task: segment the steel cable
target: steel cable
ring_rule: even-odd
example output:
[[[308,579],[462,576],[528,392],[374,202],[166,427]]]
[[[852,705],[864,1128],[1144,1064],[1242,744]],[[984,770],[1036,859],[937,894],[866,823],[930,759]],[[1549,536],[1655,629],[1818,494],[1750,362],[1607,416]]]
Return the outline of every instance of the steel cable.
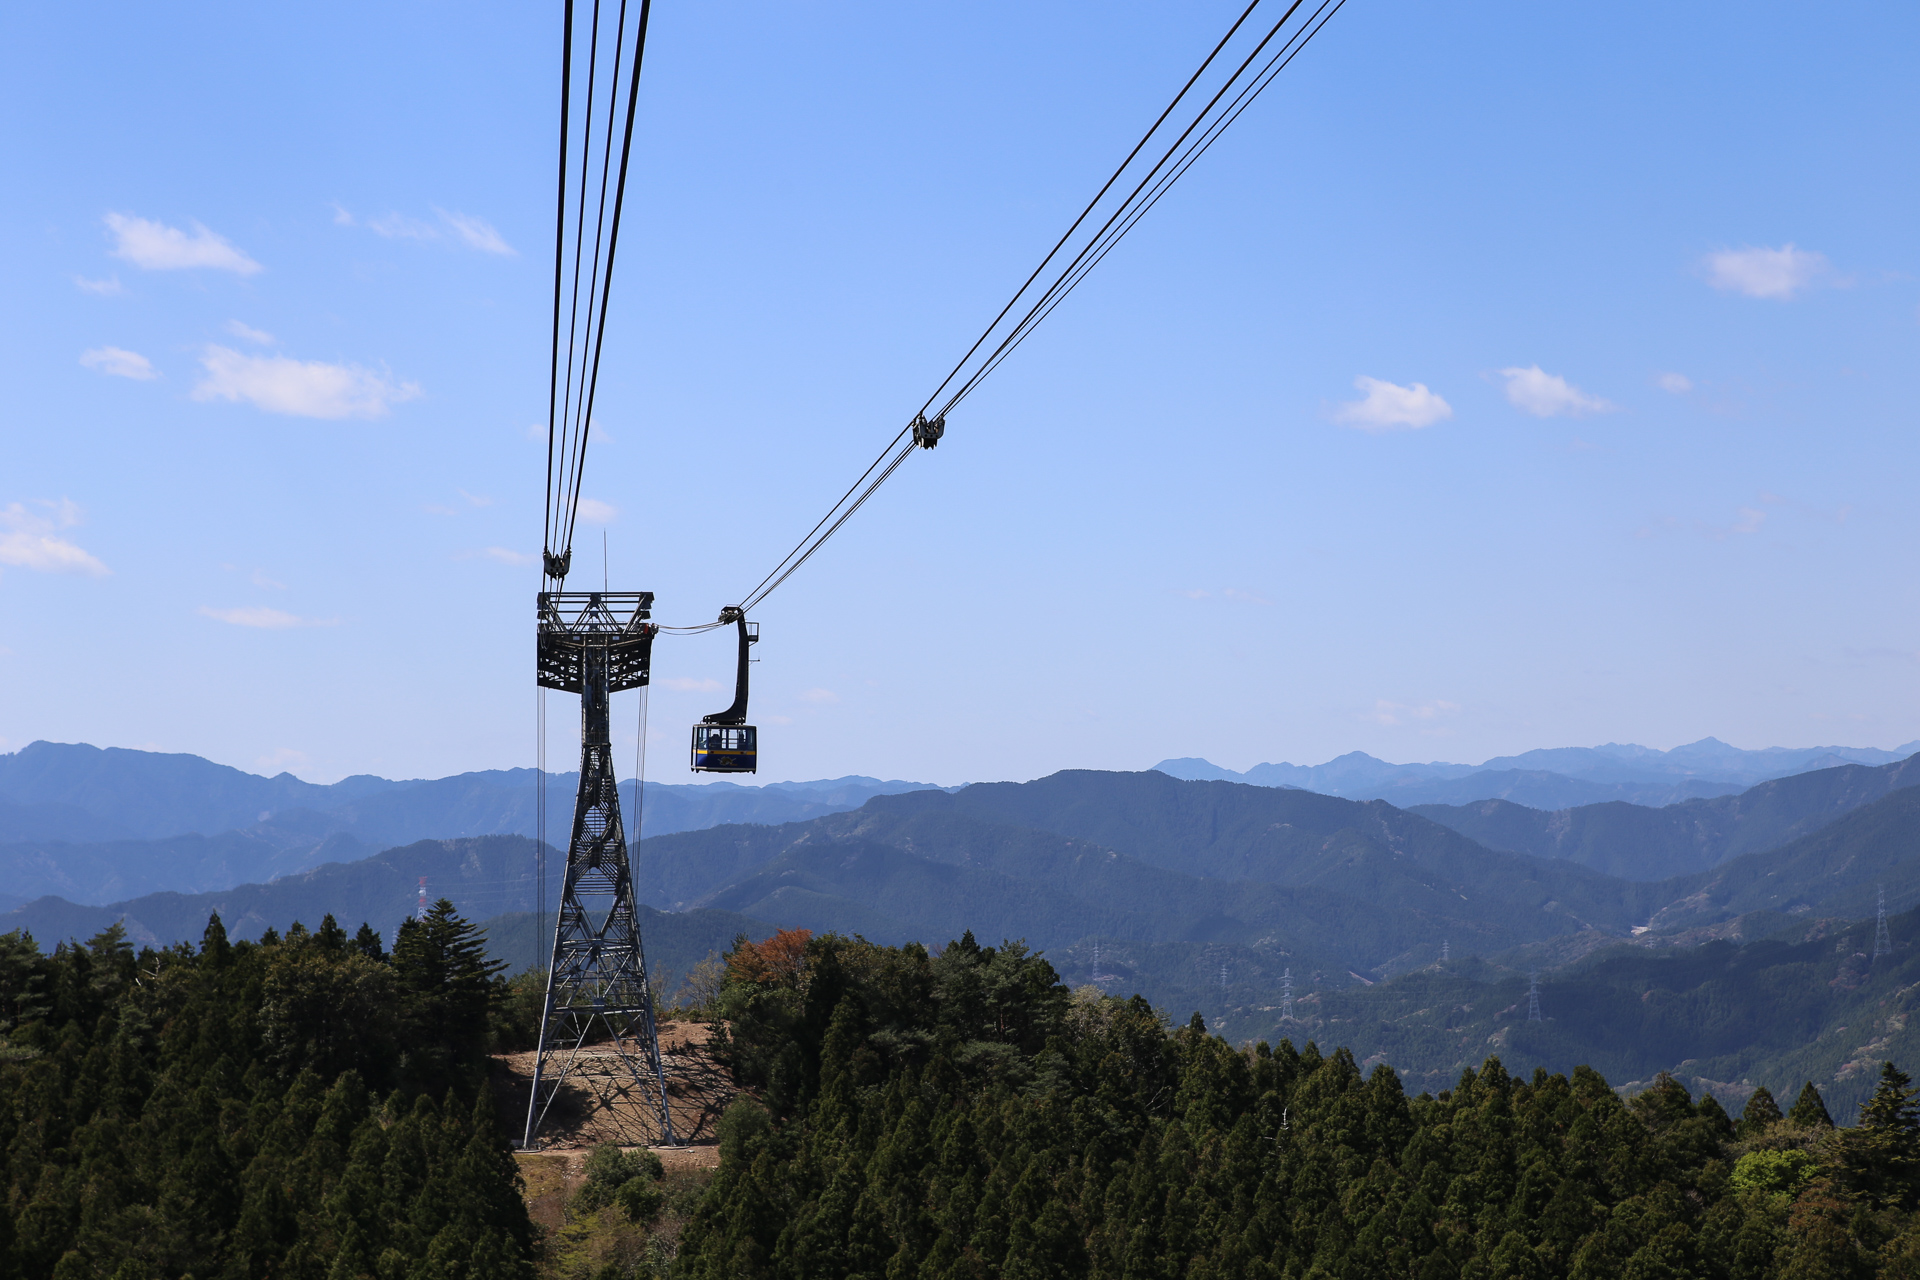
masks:
[[[595,115],[602,70],[602,0],[593,3],[587,45],[577,190],[570,247],[567,211],[571,167],[575,34],[574,4],[568,0],[564,16],[560,159],[556,206],[555,290],[550,365],[547,478],[543,530],[543,577],[556,588],[569,567],[604,339],[637,111],[637,101],[652,0],[640,0],[629,43],[629,0],[619,0],[605,80],[605,112]],[[590,255],[587,250],[585,217],[591,204],[596,217]],[[626,98],[623,128],[616,128],[622,92]],[[616,170],[613,151],[616,134],[621,138]],[[564,299],[566,350],[561,356]],[[589,199],[597,180],[597,198]],[[625,66],[630,43],[631,66]]]
[[[957,406],[1031,334],[1210,147],[1342,7],[1346,0],[1323,0],[1249,79],[1247,73],[1306,2],[1294,0],[1166,147],[1100,225],[1061,268],[1009,329],[1002,326],[1148,147],[1263,1],[1252,0],[1040,263],[922,405],[913,422],[899,432],[833,506],[739,604],[743,612],[759,604],[816,553],[902,464],[920,442],[916,431],[957,378],[961,381],[931,417],[943,426],[945,415]],[[662,627],[672,634],[696,634],[723,624],[715,623],[694,627]],[[981,351],[997,332],[1001,338],[982,358]]]

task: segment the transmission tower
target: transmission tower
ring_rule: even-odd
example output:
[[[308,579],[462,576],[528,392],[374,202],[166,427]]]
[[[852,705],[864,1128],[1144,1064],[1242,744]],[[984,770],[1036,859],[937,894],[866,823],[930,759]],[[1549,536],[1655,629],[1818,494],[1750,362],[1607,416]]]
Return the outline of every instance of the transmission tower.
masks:
[[[1226,963],[1222,962],[1219,969],[1219,979],[1221,991],[1224,994],[1227,988],[1228,971],[1228,967]]]
[[[1281,1021],[1289,1021],[1294,1019],[1293,1004],[1293,986],[1289,967],[1284,973],[1282,982]]]
[[[1449,961],[1450,955],[1449,942],[1445,939],[1443,939],[1440,958],[1443,965]]]
[[[1884,889],[1883,884],[1878,890],[1877,922],[1873,953],[1873,958],[1877,959],[1892,952],[1887,922]]]
[[[658,628],[648,621],[653,593],[541,593],[538,598],[538,684],[582,696],[582,752],[578,789],[554,936],[524,1147],[533,1148],[542,1123],[565,1089],[567,1111],[578,1107],[627,1144],[675,1144],[650,988],[635,912],[634,892],[610,742],[609,694],[648,684],[651,645]]]
[[[1530,973],[1530,984],[1528,996],[1528,1020],[1534,1022],[1542,1021],[1539,1002],[1539,984],[1537,969]]]

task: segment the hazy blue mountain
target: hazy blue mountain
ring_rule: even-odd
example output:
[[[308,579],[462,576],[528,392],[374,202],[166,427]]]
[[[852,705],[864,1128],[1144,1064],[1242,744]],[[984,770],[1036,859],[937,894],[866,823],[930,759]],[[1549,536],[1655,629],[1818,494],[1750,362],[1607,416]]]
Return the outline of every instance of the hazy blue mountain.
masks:
[[[197,893],[258,881],[413,841],[499,834],[538,835],[538,774],[528,769],[483,771],[434,780],[393,781],[362,775],[323,787],[284,774],[268,779],[192,756],[37,742],[13,754],[0,754],[0,883],[17,900],[57,895],[79,903],[102,904],[162,889]],[[872,796],[915,789],[926,784],[845,776],[839,779],[757,786],[647,783],[641,834],[673,832],[724,823],[793,821],[855,808]],[[546,839],[565,844],[578,775],[561,773],[546,775]],[[630,830],[635,829],[632,780],[622,785]]]
[[[1895,790],[1920,783],[1920,755],[1886,766],[1843,765],[1765,782],[1734,795],[1648,808],[1619,803],[1593,804],[1550,812],[1497,799],[1465,805],[1417,805],[1412,810],[1466,835],[1487,847],[1569,859],[1612,875],[1635,880],[1656,880],[1712,867],[1732,857],[1785,844]]]
[[[1840,817],[1816,831],[1774,849],[1733,858],[1709,870],[1661,883],[1667,903],[1646,922],[1656,931],[1668,931],[1728,920],[1753,912],[1780,912],[1793,915],[1861,917],[1874,914],[1877,891],[1884,888],[1889,909],[1904,910],[1920,901],[1920,788],[1909,786],[1891,792]]]
[[[0,846],[0,871],[11,894],[21,901],[53,894],[78,903],[101,904],[168,890],[190,893],[210,891],[298,872],[328,861],[348,861],[368,856],[375,850],[352,836],[338,833],[295,843],[249,830],[210,836],[192,834],[157,840],[137,840],[76,844],[54,841],[27,841]]]
[[[192,756],[39,741],[10,754],[0,754],[0,823],[0,840],[79,839],[85,840],[148,839],[195,833],[210,835],[253,825],[277,809],[325,806],[329,796],[358,796],[391,784],[375,779],[349,779],[332,788],[306,783],[286,773],[268,779]],[[48,825],[66,814],[87,823],[77,832]]]
[[[715,952],[724,954],[741,933],[757,939],[771,935],[775,927],[763,921],[716,910],[698,910],[682,913],[661,912],[642,905],[635,911],[652,986],[663,1000],[671,1000],[693,966]],[[514,973],[548,964],[554,921],[524,910],[481,920],[490,956],[506,961]]]
[[[778,827],[722,827],[648,840],[635,869],[640,896],[658,906],[715,906],[790,926],[862,932],[877,939],[937,938],[969,928],[986,937],[1001,929],[1051,949],[1096,935],[1150,942],[1268,945],[1326,966],[1372,974],[1426,962],[1444,940],[1485,952],[1595,926],[1621,934],[1665,901],[1652,887],[1625,885],[1568,863],[1486,850],[1446,828],[1380,802],[1354,802],[1308,792],[1178,780],[1156,772],[1125,774],[1067,771],[1032,783],[976,785],[955,793],[921,792],[875,798],[860,810]]]
[[[1316,766],[1266,763],[1238,773],[1193,757],[1165,760],[1155,768],[1177,778],[1295,787],[1353,799],[1385,799],[1402,806],[1433,803],[1458,804],[1497,798],[1550,810],[1611,800],[1653,805],[1731,793],[1764,780],[1849,763],[1880,765],[1894,763],[1920,749],[1920,741],[1893,750],[1841,747],[1739,749],[1709,738],[1664,752],[1631,744],[1607,744],[1598,747],[1540,749],[1472,765],[1438,762],[1396,765],[1356,751]]]

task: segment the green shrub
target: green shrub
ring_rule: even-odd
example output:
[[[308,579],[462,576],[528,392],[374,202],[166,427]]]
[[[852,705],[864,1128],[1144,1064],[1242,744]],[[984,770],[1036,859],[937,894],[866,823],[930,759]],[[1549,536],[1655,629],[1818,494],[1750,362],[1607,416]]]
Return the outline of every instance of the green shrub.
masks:
[[[1759,1191],[1771,1194],[1783,1194],[1791,1198],[1818,1173],[1818,1166],[1811,1156],[1799,1150],[1754,1150],[1740,1157],[1733,1168],[1731,1179],[1735,1192]]]

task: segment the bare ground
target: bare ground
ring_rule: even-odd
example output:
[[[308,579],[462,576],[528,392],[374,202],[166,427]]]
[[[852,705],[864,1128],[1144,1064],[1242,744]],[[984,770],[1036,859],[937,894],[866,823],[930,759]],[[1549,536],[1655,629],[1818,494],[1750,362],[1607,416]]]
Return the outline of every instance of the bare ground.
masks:
[[[668,1105],[676,1144],[663,1144],[657,1113],[639,1097],[599,1106],[592,1090],[569,1077],[549,1109],[536,1142],[536,1152],[521,1155],[522,1172],[528,1179],[528,1201],[539,1219],[543,1202],[553,1196],[553,1214],[575,1187],[585,1152],[604,1141],[653,1149],[668,1170],[717,1168],[719,1156],[715,1135],[717,1119],[736,1094],[728,1070],[716,1060],[709,1046],[714,1028],[698,1022],[666,1022],[659,1026],[659,1040],[666,1067]],[[528,1051],[493,1057],[492,1082],[503,1127],[516,1145],[525,1130],[536,1053]],[[591,1046],[585,1051],[602,1065],[609,1064],[615,1045]],[[550,1162],[562,1156],[567,1159],[557,1168]]]

